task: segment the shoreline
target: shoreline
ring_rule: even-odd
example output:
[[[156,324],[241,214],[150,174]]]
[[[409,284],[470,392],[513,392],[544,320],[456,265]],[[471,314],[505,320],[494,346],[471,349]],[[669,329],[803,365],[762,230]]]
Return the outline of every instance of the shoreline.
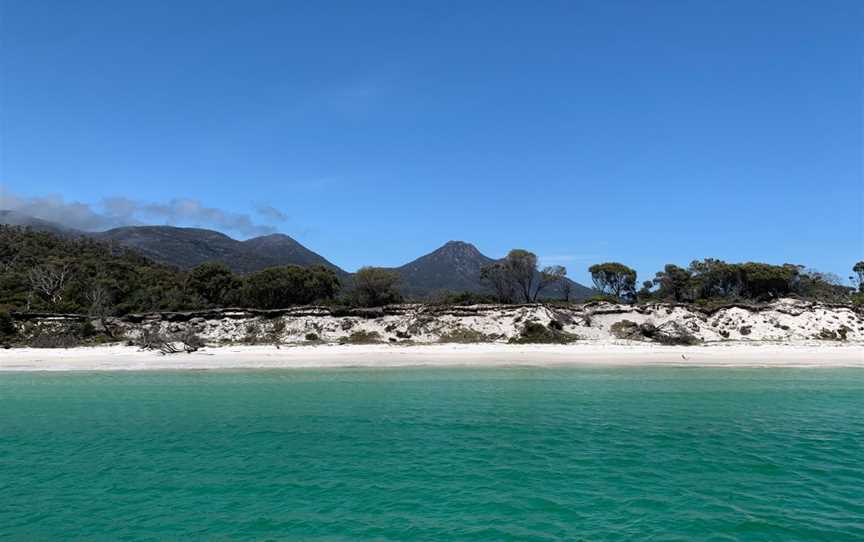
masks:
[[[667,366],[690,367],[737,367],[864,368],[864,345],[859,343],[847,344],[801,343],[722,343],[694,346],[664,346],[643,343],[593,342],[567,345],[453,344],[418,345],[316,345],[312,346],[234,345],[203,348],[197,352],[167,355],[123,345],[80,347],[68,349],[45,349],[23,348],[0,350],[0,372],[222,370],[433,367],[510,367]]]

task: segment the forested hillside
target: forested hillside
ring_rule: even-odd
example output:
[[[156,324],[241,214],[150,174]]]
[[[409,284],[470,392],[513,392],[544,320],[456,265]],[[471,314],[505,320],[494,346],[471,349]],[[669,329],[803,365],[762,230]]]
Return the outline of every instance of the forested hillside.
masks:
[[[37,312],[108,314],[123,314],[135,312],[188,310],[233,305],[255,308],[271,308],[308,303],[323,299],[332,299],[340,289],[334,270],[318,267],[282,266],[242,276],[236,275],[223,264],[206,263],[187,271],[154,262],[128,248],[84,237],[60,236],[47,232],[5,225],[0,227],[0,306],[6,310]]]
[[[83,236],[60,235],[19,226],[0,226],[0,311],[92,314],[96,316],[119,315],[137,312],[194,310],[218,307],[234,307],[270,309],[317,303],[357,306],[378,306],[403,301],[398,270],[370,267],[363,268],[351,276],[347,285],[333,268],[317,265],[303,267],[295,265],[277,266],[240,276],[221,262],[204,262],[188,270],[154,262],[129,248]],[[630,303],[671,302],[706,303],[767,302],[784,296],[833,303],[860,303],[864,293],[864,261],[854,265],[855,288],[842,285],[840,278],[794,265],[775,265],[751,262],[736,264],[707,258],[683,268],[670,264],[637,289],[637,272],[619,262],[605,262],[590,267],[595,289],[608,300]],[[437,302],[469,304],[490,301],[508,304],[541,301],[543,293],[567,287],[566,270],[557,266],[539,268],[534,253],[514,248],[503,260],[490,260],[478,269],[470,268],[492,293],[455,292]],[[437,275],[445,275],[452,265],[441,266]],[[568,295],[558,302],[575,299]]]

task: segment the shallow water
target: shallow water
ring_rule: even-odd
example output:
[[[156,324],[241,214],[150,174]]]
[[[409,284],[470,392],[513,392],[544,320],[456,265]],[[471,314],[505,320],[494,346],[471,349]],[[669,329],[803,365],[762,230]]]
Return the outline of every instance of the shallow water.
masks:
[[[313,540],[864,540],[864,370],[630,368],[500,369],[438,369],[66,374],[0,374],[0,537],[13,540],[262,539]]]

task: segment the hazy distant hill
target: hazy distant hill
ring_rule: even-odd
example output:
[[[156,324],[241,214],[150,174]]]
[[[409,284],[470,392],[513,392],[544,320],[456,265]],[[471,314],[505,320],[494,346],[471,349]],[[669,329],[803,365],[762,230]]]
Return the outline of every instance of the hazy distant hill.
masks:
[[[405,295],[420,298],[439,291],[462,292],[467,291],[481,293],[491,293],[490,288],[480,280],[481,268],[497,261],[482,254],[474,245],[460,241],[450,241],[438,249],[396,269],[402,279],[402,290]],[[571,286],[571,299],[580,299],[589,297],[595,293],[593,290],[567,279]],[[541,292],[541,298],[551,299],[563,297],[560,285],[551,285]]]
[[[4,224],[16,226],[26,226],[38,231],[44,231],[59,234],[75,234],[79,232],[52,222],[33,217],[13,210],[0,210],[0,224]]]

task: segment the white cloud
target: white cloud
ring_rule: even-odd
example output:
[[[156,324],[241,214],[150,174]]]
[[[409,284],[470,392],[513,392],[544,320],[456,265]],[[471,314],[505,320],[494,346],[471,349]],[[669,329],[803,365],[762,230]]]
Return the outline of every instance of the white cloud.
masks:
[[[0,209],[11,210],[76,229],[87,231],[98,231],[126,225],[159,224],[212,228],[245,236],[263,235],[275,232],[276,228],[269,224],[258,224],[249,215],[206,206],[200,200],[189,198],[175,198],[162,202],[143,202],[120,196],[105,198],[97,205],[73,201],[67,201],[60,195],[29,197],[20,196],[0,188]],[[268,205],[266,210],[258,212],[262,217],[282,221],[287,215]]]

